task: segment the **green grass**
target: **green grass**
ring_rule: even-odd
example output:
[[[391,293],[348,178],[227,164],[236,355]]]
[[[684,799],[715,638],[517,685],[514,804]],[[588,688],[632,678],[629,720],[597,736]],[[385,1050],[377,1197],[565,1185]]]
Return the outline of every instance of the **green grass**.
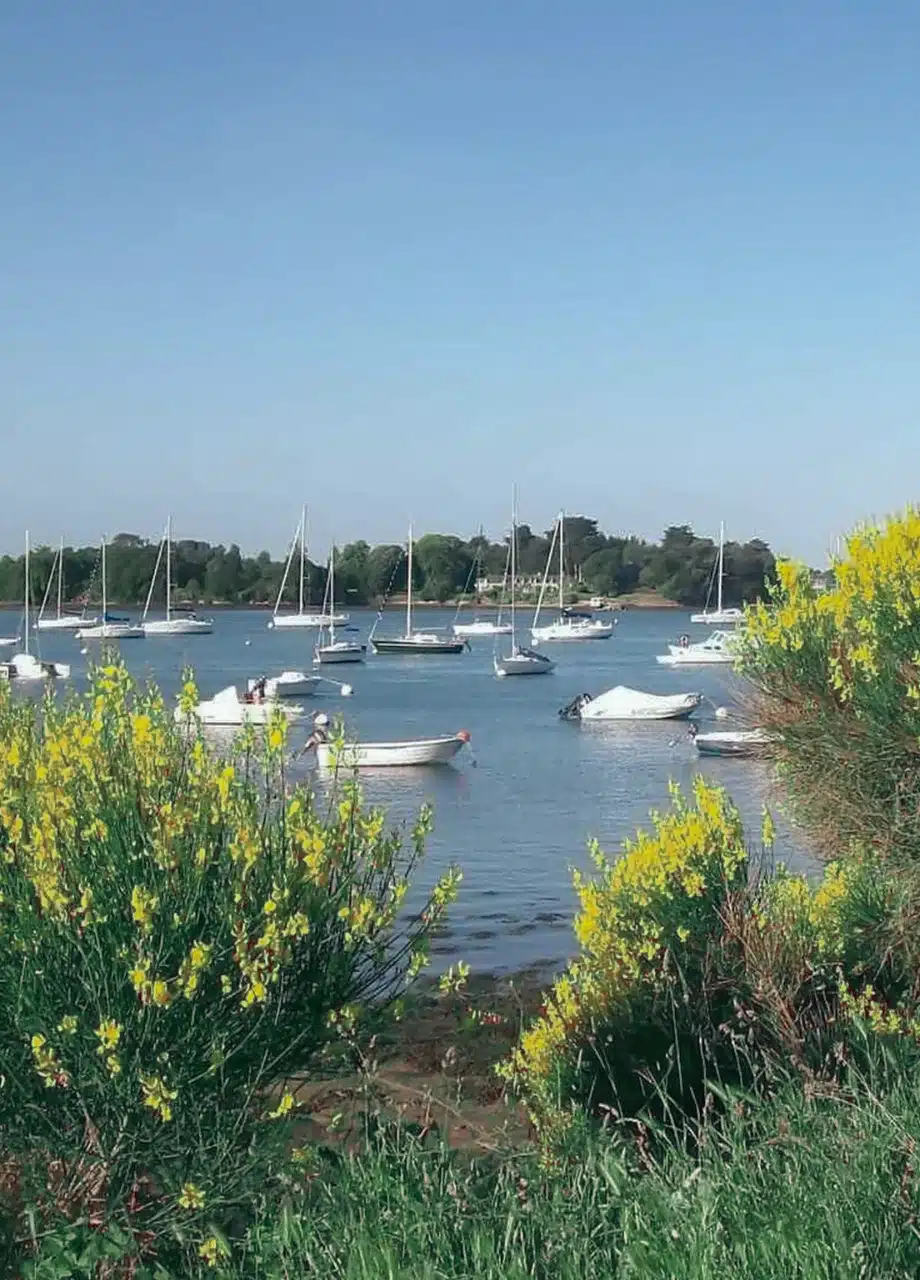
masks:
[[[377,1132],[357,1154],[329,1154],[304,1192],[268,1214],[250,1234],[240,1274],[263,1277],[316,1276],[346,1280],[439,1280],[443,1278],[574,1280],[589,1276],[673,1280],[729,1277],[733,1280],[860,1280],[920,1275],[920,1195],[915,1148],[920,1141],[920,1083],[905,1076],[882,1098],[864,1081],[855,1093],[809,1099],[793,1085],[770,1104],[730,1104],[730,1119],[707,1129],[694,1152],[653,1136],[643,1164],[636,1147],[594,1135],[560,1171],[544,1172],[531,1154],[473,1163],[411,1134],[390,1129]]]

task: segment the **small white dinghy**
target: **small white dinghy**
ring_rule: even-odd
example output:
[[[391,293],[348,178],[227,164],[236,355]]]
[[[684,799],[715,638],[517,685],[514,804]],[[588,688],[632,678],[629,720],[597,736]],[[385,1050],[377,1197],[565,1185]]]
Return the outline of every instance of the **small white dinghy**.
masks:
[[[71,671],[70,664],[43,660],[28,652],[15,654],[2,664],[8,678],[20,680],[36,680],[53,678],[69,679]]]
[[[286,670],[276,677],[263,677],[248,680],[248,692],[269,700],[275,700],[293,697],[312,696],[321,682],[319,677],[299,671]]]
[[[12,648],[20,643],[20,636],[15,636],[13,637],[0,637],[0,648]]]
[[[617,686],[593,698],[584,692],[559,711],[560,718],[572,720],[599,721],[650,720],[655,721],[681,719],[690,716],[699,706],[702,701],[702,695],[696,692],[670,695],[653,695],[623,686]]]
[[[191,713],[202,725],[232,727],[239,727],[245,724],[266,725],[279,711],[289,720],[295,720],[303,714],[303,708],[295,704],[286,704],[271,700],[260,701],[240,696],[235,686],[230,685],[210,699],[200,701]],[[175,709],[175,719],[181,723],[187,717],[180,706]]]
[[[328,717],[322,713],[314,717],[314,728],[304,750],[315,749],[318,767],[322,769],[353,769],[371,767],[398,767],[444,765],[449,764],[470,740],[470,733],[464,730],[454,735],[436,738],[385,742],[345,743],[339,745],[328,740]]]
[[[760,754],[770,745],[770,736],[760,729],[746,730],[726,730],[703,733],[698,732],[694,724],[690,728],[690,737],[700,754],[707,756],[732,757],[745,757]]]

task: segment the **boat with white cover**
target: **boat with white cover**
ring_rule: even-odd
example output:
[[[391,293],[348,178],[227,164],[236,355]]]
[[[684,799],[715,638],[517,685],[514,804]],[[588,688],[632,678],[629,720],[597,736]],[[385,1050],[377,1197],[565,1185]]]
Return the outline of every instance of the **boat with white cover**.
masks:
[[[727,730],[698,733],[694,724],[690,729],[690,736],[699,753],[705,756],[732,757],[747,757],[763,753],[770,745],[770,736],[760,729],[746,730]]]
[[[145,632],[143,626],[132,624],[128,619],[122,620],[110,618],[107,609],[107,591],[106,540],[103,536],[101,540],[102,613],[103,621],[95,625],[91,624],[82,627],[75,633],[77,638],[83,640],[118,640],[134,638],[144,638]]]
[[[477,617],[471,623],[454,623],[452,629],[455,636],[472,638],[485,636],[510,635],[512,631],[510,623],[505,623],[499,620],[481,619]]]
[[[617,686],[595,697],[586,693],[580,694],[558,713],[561,718],[588,721],[614,721],[633,720],[654,721],[683,719],[691,715],[701,704],[703,695],[696,692],[682,694],[660,695],[650,694],[623,686]]]
[[[704,642],[691,643],[688,636],[683,636],[678,644],[669,646],[669,653],[655,656],[659,664],[675,667],[686,666],[719,665],[728,665],[734,661],[734,644],[736,637],[734,633],[717,629]]]
[[[264,725],[280,712],[289,720],[298,719],[303,713],[303,708],[298,705],[267,699],[262,702],[241,697],[236,687],[232,685],[222,690],[211,699],[200,701],[189,714],[203,725],[227,727],[237,727],[247,724]],[[188,717],[180,706],[175,709],[175,720],[182,722]]]
[[[0,648],[10,648],[14,647],[20,643],[20,638],[18,635],[13,637],[0,637]]]
[[[306,529],[307,519],[307,508],[303,505],[300,521],[293,536],[272,617],[268,625],[269,629],[296,629],[301,628],[316,629],[328,624],[328,619],[321,613],[305,608]],[[296,613],[284,613],[280,612],[295,553],[299,550],[298,608]],[[343,625],[349,621],[349,615],[345,613],[335,616],[335,623]]]
[[[323,630],[328,629],[328,639],[324,644],[322,630],[314,651],[314,663],[321,665],[355,664],[364,662],[367,646],[354,640],[336,639],[336,616],[334,611],[335,589],[335,545],[330,550],[329,568],[323,610]]]
[[[14,654],[2,664],[4,674],[7,678],[23,681],[53,678],[66,679],[70,677],[71,669],[69,664],[43,660],[31,652],[30,641],[31,592],[30,588],[31,562],[30,539],[27,531],[25,537],[25,579],[24,604],[23,651]]]
[[[385,742],[346,743],[338,744],[328,741],[323,721],[326,717],[317,717],[314,722],[314,731],[306,747],[315,749],[318,766],[322,769],[346,769],[443,765],[449,764],[470,741],[470,734],[466,731],[447,736],[434,738]]]
[[[296,670],[287,670],[275,677],[248,679],[248,690],[250,694],[261,693],[268,701],[292,697],[312,696],[321,682],[319,677]]]
[[[63,561],[64,557],[64,543],[61,537],[59,548],[55,556],[36,623],[37,631],[75,631],[84,626],[92,625],[98,619],[81,615],[63,613],[64,577]],[[57,599],[56,615],[46,616],[45,611],[47,607],[52,585],[57,580]]]
[[[707,592],[707,599],[703,612],[691,614],[691,623],[715,626],[731,626],[742,622],[744,618],[743,609],[735,607],[723,607],[724,551],[724,521],[720,526],[719,551]],[[717,583],[717,600],[715,610],[708,610],[713,584],[713,577]]]
[[[465,639],[446,636],[438,632],[413,630],[412,605],[413,539],[413,532],[411,524],[408,531],[407,571],[406,630],[403,636],[376,636],[376,630],[382,616],[382,610],[378,614],[369,637],[372,648],[376,654],[424,654],[437,655],[458,654],[468,647]]]
[[[516,498],[513,491],[512,502],[511,536],[509,547],[510,587],[510,606],[511,642],[509,651],[503,655],[493,652],[493,665],[496,677],[500,678],[550,673],[554,668],[553,662],[544,655],[517,644],[515,631],[516,611],[517,536],[516,527]]]
[[[174,613],[172,606],[171,557],[171,519],[168,518],[164,535],[160,543],[156,562],[142,617],[141,625],[145,636],[152,637],[204,634],[211,634],[213,630],[213,619],[198,619],[193,612]],[[165,547],[166,608],[166,617],[162,619],[147,619]]]
[[[564,513],[560,513],[553,530],[553,535],[547,558],[547,562],[531,630],[532,641],[536,644],[550,642],[608,639],[613,635],[614,624],[597,619],[585,612],[566,608],[564,602],[565,575],[564,570]],[[559,618],[540,627],[539,620],[553,555],[557,542],[559,549],[558,600]]]

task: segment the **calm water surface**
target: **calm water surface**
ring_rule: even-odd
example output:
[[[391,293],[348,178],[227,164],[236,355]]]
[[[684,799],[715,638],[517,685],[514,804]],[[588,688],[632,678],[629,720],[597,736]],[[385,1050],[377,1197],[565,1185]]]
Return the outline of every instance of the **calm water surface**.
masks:
[[[573,949],[571,867],[590,868],[585,846],[593,836],[611,853],[645,821],[649,808],[667,806],[669,778],[688,788],[698,771],[725,785],[742,811],[753,841],[759,838],[761,805],[772,796],[769,769],[753,760],[699,760],[681,722],[591,725],[559,721],[556,711],[582,690],[595,694],[620,683],[654,693],[697,690],[708,697],[696,717],[701,726],[714,721],[714,707],[733,703],[741,688],[731,673],[717,668],[678,672],[657,665],[654,656],[679,634],[707,635],[682,613],[633,611],[621,614],[612,640],[545,646],[559,665],[543,678],[495,680],[491,637],[472,641],[472,652],[446,657],[370,657],[364,666],[321,669],[353,684],[354,696],[343,699],[332,682],[308,706],[345,716],[347,732],[364,739],[430,736],[468,729],[473,747],[450,768],[364,771],[361,778],[367,799],[387,805],[394,819],[409,819],[425,799],[435,804],[435,825],[422,878],[428,883],[451,861],[461,865],[465,877],[449,928],[437,946],[440,964],[462,957],[478,969],[507,970],[564,959]],[[155,678],[168,696],[176,693],[184,664],[194,665],[203,698],[252,676],[294,668],[310,669],[314,632],[269,631],[267,613],[218,612],[213,635],[125,641],[121,651],[135,676]],[[39,636],[42,656],[72,663],[73,683],[82,682],[87,660],[72,636]],[[806,872],[816,868],[796,835],[778,819],[777,857]],[[453,611],[418,610],[418,626],[449,626]],[[0,634],[14,634],[19,623],[15,615],[0,615]],[[366,634],[373,616],[360,612],[353,619]],[[400,620],[395,613],[380,628],[398,633]],[[306,724],[295,731],[294,745],[306,735]]]

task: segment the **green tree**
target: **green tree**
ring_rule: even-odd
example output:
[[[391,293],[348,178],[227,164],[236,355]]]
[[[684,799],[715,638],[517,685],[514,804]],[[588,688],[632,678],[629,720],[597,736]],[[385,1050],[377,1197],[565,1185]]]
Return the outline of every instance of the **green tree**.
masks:
[[[426,598],[443,601],[462,592],[467,583],[474,560],[468,544],[464,544],[459,538],[437,534],[427,534],[418,540],[415,546],[415,561],[419,569],[420,585]]]

